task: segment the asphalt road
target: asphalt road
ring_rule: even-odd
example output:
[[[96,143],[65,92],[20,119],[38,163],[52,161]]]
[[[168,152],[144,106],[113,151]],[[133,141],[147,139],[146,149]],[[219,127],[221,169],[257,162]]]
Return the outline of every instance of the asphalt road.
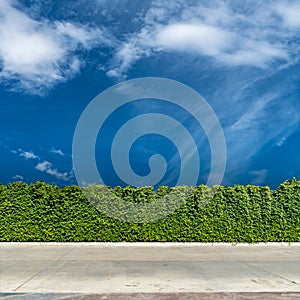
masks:
[[[61,299],[68,296],[70,299],[129,299],[130,292],[140,297],[131,299],[209,299],[211,298],[199,298],[203,295],[214,295],[213,299],[226,299],[220,295],[226,295],[230,297],[235,293],[242,295],[248,295],[243,293],[251,293],[245,298],[225,298],[229,299],[252,299],[249,295],[256,293],[266,292],[289,297],[279,299],[297,299],[300,295],[300,244],[256,244],[252,245],[242,244],[235,245],[229,244],[169,243],[13,243],[0,243],[0,268],[1,273],[0,282],[0,298],[9,299]],[[102,294],[96,298],[92,295],[88,298],[77,298],[82,294],[94,294]],[[182,295],[189,295],[188,298],[175,298],[178,293]],[[112,293],[120,298],[105,298]],[[157,298],[151,298],[154,293],[159,293]],[[257,294],[254,299],[259,299]]]

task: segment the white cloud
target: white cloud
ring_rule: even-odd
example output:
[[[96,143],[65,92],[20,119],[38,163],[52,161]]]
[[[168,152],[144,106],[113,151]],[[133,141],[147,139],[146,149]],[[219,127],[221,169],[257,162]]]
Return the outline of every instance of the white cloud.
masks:
[[[79,72],[82,62],[79,57],[74,54],[74,51],[80,47],[83,49],[89,49],[96,44],[108,43],[108,40],[100,29],[91,29],[79,24],[73,24],[69,22],[52,22],[48,20],[38,21],[31,18],[23,12],[15,8],[10,0],[1,0],[0,6],[0,80],[5,83],[14,83],[14,89],[25,89],[27,92],[39,94],[58,83],[66,80],[72,77]]]
[[[122,36],[113,58],[109,65],[110,70],[106,74],[111,77],[124,78],[129,70],[144,57],[157,56],[156,62],[163,62],[165,53],[172,53],[173,65],[167,60],[169,70],[163,70],[164,74],[188,74],[190,80],[200,89],[204,89],[209,96],[208,100],[216,110],[221,122],[223,122],[228,148],[228,171],[233,173],[232,178],[248,168],[255,154],[265,145],[280,146],[298,126],[300,116],[298,108],[290,104],[286,91],[291,89],[291,81],[285,80],[279,83],[275,79],[288,77],[290,73],[283,74],[288,67],[299,62],[299,55],[298,10],[299,1],[291,1],[263,1],[257,0],[240,2],[216,0],[212,1],[190,0],[153,0],[144,17],[140,17],[140,23],[138,29]],[[213,91],[204,86],[210,79],[215,82]],[[162,63],[160,69],[167,66]]]
[[[157,32],[157,44],[167,50],[190,52],[215,58],[215,59],[228,65],[252,65],[261,67],[275,59],[286,59],[287,55],[284,49],[278,45],[274,44],[273,45],[265,41],[253,40],[249,40],[232,33],[219,27],[197,23],[178,23],[166,26]]]
[[[295,131],[298,127],[300,123],[300,114],[295,112],[293,113],[294,114],[290,113],[291,117],[291,121],[287,122],[287,124],[285,124],[289,126],[285,126],[285,130],[283,130],[277,137],[276,135],[277,140],[276,142],[276,146],[281,147],[286,141]]]
[[[150,56],[152,50],[148,47],[150,47],[147,34],[144,40],[143,39],[144,32],[141,32],[136,39],[134,38],[128,42],[122,43],[116,51],[113,60],[113,65],[116,65],[115,69],[110,70],[105,74],[109,77],[126,77],[125,74],[132,65],[143,57],[147,57]]]
[[[230,8],[224,1],[211,1],[212,5],[211,6],[203,5],[199,0],[199,4],[192,7],[194,9],[186,9],[188,8],[183,9],[181,18],[186,21],[197,21],[202,20],[206,24],[217,26],[226,26],[232,24],[233,20],[240,17],[238,15],[234,14]]]
[[[253,127],[253,124],[257,123],[260,119],[264,120],[264,115],[266,111],[267,104],[278,97],[278,93],[269,93],[271,94],[264,95],[259,99],[245,112],[239,118],[239,119],[230,126],[230,131],[233,132],[245,130],[254,130],[257,129]]]
[[[289,6],[284,2],[273,3],[267,2],[262,4],[257,1],[245,3],[245,7],[241,8],[234,2],[227,2],[216,0],[211,2],[179,1],[176,6],[172,0],[154,0],[144,18],[144,24],[140,30],[125,37],[119,46],[111,62],[107,75],[116,77],[124,75],[139,59],[163,52],[174,52],[190,54],[202,60],[204,56],[211,58],[225,66],[251,66],[265,69],[274,63],[278,65],[285,65],[294,60],[297,51],[295,44],[288,44],[287,40],[297,37],[294,30],[289,30],[291,26],[298,26],[299,3],[288,1]],[[281,15],[281,21],[274,17],[274,12]]]
[[[281,147],[285,142],[288,137],[289,136],[284,136],[280,138],[279,139],[276,144],[276,146]]]
[[[53,148],[51,149],[51,153],[57,154],[63,156],[64,156],[64,154],[62,150]]]
[[[232,124],[224,129],[226,140],[228,147],[228,160],[229,162],[227,171],[241,172],[242,169],[247,168],[248,164],[264,145],[268,144],[270,147],[275,146],[281,146],[290,135],[298,128],[300,117],[300,113],[296,106],[291,105],[287,106],[284,91],[285,82],[277,87],[272,86],[272,92],[261,94],[260,97],[255,97],[248,100],[248,107],[246,111],[243,105],[238,111],[237,117],[232,119]],[[228,103],[228,107],[226,111],[227,115],[230,114],[230,104],[233,110],[235,105]]]
[[[46,161],[43,162],[38,164],[37,164],[35,168],[38,170],[43,172],[47,170],[48,168],[52,166],[52,164],[50,162]]]
[[[300,5],[299,1],[282,1],[274,5],[275,12],[283,19],[285,25],[289,27],[296,28],[300,28]]]
[[[114,69],[107,71],[106,74],[107,77],[112,77],[110,78],[118,77],[119,76],[119,72],[116,70],[112,70]]]
[[[63,23],[59,22],[55,22],[57,32],[60,34],[70,37],[72,41],[76,43],[80,43],[86,48],[91,48],[92,46],[99,37],[99,32],[95,30],[95,31],[88,31],[83,27],[79,27],[71,23],[65,22]]]
[[[286,60],[289,58],[284,48],[279,45],[274,44],[272,45],[266,42],[262,41],[244,41],[242,46],[231,53],[224,53],[220,55],[219,60],[230,65],[250,65],[254,66],[265,67],[271,62],[277,59]]]
[[[267,176],[268,172],[268,170],[266,169],[260,169],[262,170],[257,170],[249,172],[249,174],[253,176],[252,182],[251,183],[255,185],[259,185],[263,183],[265,180]]]
[[[41,158],[37,155],[35,154],[31,151],[25,151],[21,149],[18,149],[18,151],[14,151],[14,153],[19,153],[20,156],[25,158],[25,160],[30,159],[36,159],[40,161],[35,167],[35,169],[48,174],[55,177],[60,180],[67,181],[69,181],[73,176],[73,172],[59,172],[57,169],[53,168],[52,163],[46,160],[41,162]],[[62,156],[65,154],[59,149],[52,148],[51,152]],[[13,178],[22,180],[24,178],[18,177],[20,175],[18,175],[17,175]]]
[[[20,175],[17,175],[13,176],[14,181],[15,180],[19,180],[20,181],[24,180],[24,177]]]
[[[168,49],[180,51],[184,51],[191,52],[195,51],[201,54],[213,56],[219,54],[226,49],[231,47],[234,39],[231,33],[219,28],[212,26],[199,23],[176,23],[174,24],[168,25],[161,28],[158,32],[156,37],[158,45]]]
[[[40,158],[31,151],[24,151],[21,149],[19,149],[20,156],[25,158],[26,160],[29,159],[38,159]]]
[[[38,163],[35,167],[35,169],[40,170],[38,171],[44,172],[50,175],[55,177],[60,180],[66,181],[71,180],[69,179],[73,176],[70,173],[66,172],[62,173],[58,171],[59,170],[53,168],[52,163],[51,163],[48,161],[44,161],[40,163]]]

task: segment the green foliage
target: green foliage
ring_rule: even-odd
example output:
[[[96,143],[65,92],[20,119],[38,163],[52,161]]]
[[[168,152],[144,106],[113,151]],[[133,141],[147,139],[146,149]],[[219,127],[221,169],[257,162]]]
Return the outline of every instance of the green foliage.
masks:
[[[94,205],[87,200],[78,186],[69,186],[61,188],[40,181],[30,185],[20,182],[11,183],[5,186],[0,184],[0,241],[54,241],[58,242],[101,241],[107,242],[128,241],[156,241],[163,242],[167,241],[202,242],[237,242],[300,241],[300,216],[299,211],[300,189],[300,181],[293,179],[283,183],[276,190],[272,190],[268,187],[236,185],[232,187],[217,186],[210,189],[204,185],[193,187],[186,200],[173,214],[150,223],[128,223],[111,218],[95,208],[101,201],[96,192],[104,188],[113,197],[120,197],[130,204],[152,202],[168,197],[181,197],[185,191],[189,191],[188,187],[171,187],[161,186],[155,193],[153,187],[133,188],[129,186],[124,188],[119,187],[109,188],[102,186],[91,187],[86,190],[91,194],[96,196]],[[168,205],[172,205],[172,202],[157,208],[162,211],[169,208]]]

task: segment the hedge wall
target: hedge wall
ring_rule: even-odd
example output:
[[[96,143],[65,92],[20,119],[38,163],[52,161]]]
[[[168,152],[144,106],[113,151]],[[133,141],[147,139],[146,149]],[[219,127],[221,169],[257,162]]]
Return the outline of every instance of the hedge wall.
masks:
[[[283,183],[276,190],[272,190],[268,187],[236,185],[232,187],[218,187],[213,199],[204,206],[200,204],[203,193],[208,189],[203,185],[194,187],[193,192],[184,205],[180,206],[173,214],[166,218],[150,223],[127,223],[113,219],[100,212],[90,203],[86,200],[78,186],[69,186],[61,188],[41,182],[28,185],[21,182],[17,182],[6,185],[0,185],[0,241],[53,241],[57,242],[102,241],[118,242],[123,241],[133,242],[137,241],[208,242],[261,242],[300,241],[300,216],[299,211],[300,189],[300,181],[293,179]],[[116,187],[112,191],[117,195],[131,201],[152,201],[167,194],[176,188],[160,187],[155,194],[152,187],[136,188],[128,187],[124,188]]]

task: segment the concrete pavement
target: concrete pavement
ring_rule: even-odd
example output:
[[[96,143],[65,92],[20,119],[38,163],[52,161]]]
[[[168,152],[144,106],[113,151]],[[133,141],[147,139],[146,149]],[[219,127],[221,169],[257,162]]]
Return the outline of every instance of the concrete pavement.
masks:
[[[24,293],[22,300],[29,293],[44,293],[43,300],[51,293],[58,293],[62,296],[75,296],[82,293],[138,293],[163,293],[164,297],[169,293],[197,293],[198,297],[203,293],[227,292],[226,294],[244,292],[272,292],[289,293],[290,297],[299,297],[300,294],[290,294],[294,292],[300,292],[300,244],[273,243],[248,245],[185,243],[0,243],[0,266],[1,270],[0,285],[1,296],[7,299],[17,299],[15,293]],[[203,298],[194,298],[190,297],[184,299],[205,299]],[[139,297],[133,299],[151,299]],[[111,298],[96,298],[100,299],[113,299]]]

